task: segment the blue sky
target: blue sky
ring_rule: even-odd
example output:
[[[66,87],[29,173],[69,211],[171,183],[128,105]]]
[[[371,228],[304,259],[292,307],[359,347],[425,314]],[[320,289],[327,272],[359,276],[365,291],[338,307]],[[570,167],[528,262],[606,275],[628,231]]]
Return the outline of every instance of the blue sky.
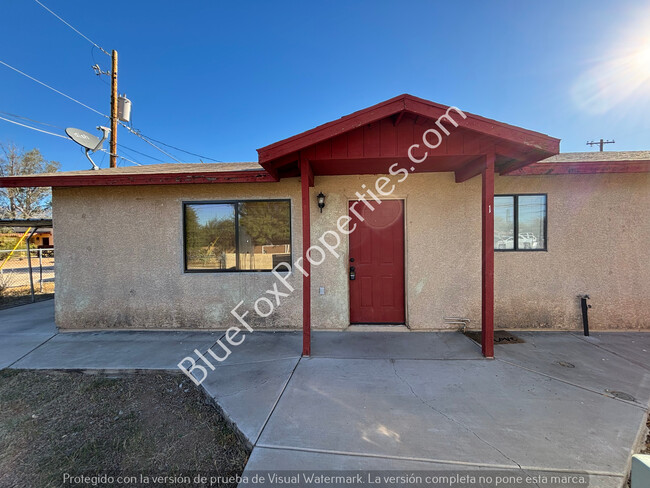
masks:
[[[133,101],[133,125],[151,137],[221,161],[257,161],[256,149],[404,92],[560,138],[562,151],[588,151],[585,141],[602,137],[616,139],[610,150],[650,150],[650,56],[638,57],[650,43],[650,3],[634,1],[517,1],[273,2],[84,1],[41,0],[103,48],[119,50],[119,89]],[[4,21],[0,36],[0,59],[105,113],[109,113],[109,86],[92,72],[94,62],[109,70],[111,60],[31,0],[2,0],[0,16]],[[62,127],[70,126],[92,131],[106,120],[0,65],[0,110]],[[76,144],[0,121],[0,141],[12,141],[26,148],[39,147],[46,158],[61,161],[64,170],[88,168],[89,164]],[[168,161],[164,156],[121,128],[118,143]],[[180,161],[195,162],[197,158],[170,150]],[[156,162],[126,151],[122,154],[143,163]],[[109,159],[97,154],[96,161],[106,168]],[[61,129],[37,126],[60,133]]]

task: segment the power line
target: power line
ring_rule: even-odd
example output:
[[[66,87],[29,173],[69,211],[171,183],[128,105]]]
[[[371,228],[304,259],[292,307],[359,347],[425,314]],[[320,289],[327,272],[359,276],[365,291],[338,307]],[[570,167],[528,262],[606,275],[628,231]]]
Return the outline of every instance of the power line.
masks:
[[[140,138],[147,143],[159,151],[164,154],[181,164],[185,164],[167,152],[157,146],[147,139],[137,131],[133,129],[124,123],[120,121],[119,123],[124,127],[130,132]]]
[[[118,148],[119,147],[140,155],[154,160],[163,163],[167,163],[167,161],[154,157],[131,148],[120,143],[117,144]]]
[[[94,63],[93,68],[93,70],[95,66],[99,66],[99,65],[96,60],[94,54],[95,46],[91,47],[91,52],[90,52],[93,63]],[[97,77],[101,82],[107,86],[111,86],[110,85],[100,74],[96,72]]]
[[[11,117],[29,121],[35,123],[59,129],[64,130],[63,127],[43,122],[38,120],[15,114],[7,112],[0,111],[0,115],[1,114]],[[145,157],[164,163],[166,163],[166,161],[160,159],[139,151],[132,148],[128,146],[121,144],[117,144],[122,148],[133,152]],[[63,137],[63,136],[44,131],[46,133],[55,135],[58,137]],[[13,121],[3,118],[3,120],[7,120],[9,122],[14,123]],[[26,127],[31,128],[31,127],[24,124],[19,124]],[[141,164],[135,162],[133,164]],[[40,130],[35,128],[34,128],[36,130]]]
[[[0,119],[10,123],[34,130],[40,132],[51,135],[68,140],[71,140],[67,137],[62,135],[47,131],[37,128],[24,124],[5,118],[0,116]]]
[[[63,128],[62,127],[47,123],[43,122],[33,119],[15,114],[2,111],[0,111],[0,114],[15,118],[29,121],[35,123],[55,128],[63,130]]]
[[[143,166],[142,164],[127,158],[116,154],[114,156],[118,157],[117,158],[125,160],[139,166]],[[114,155],[107,150],[102,148],[100,151],[110,155]]]
[[[74,31],[108,56],[112,56],[100,46],[78,30],[58,15],[51,10],[38,0],[33,0],[38,4]]]
[[[110,117],[66,94],[56,89],[33,77],[10,65],[1,60],[0,63],[20,74],[34,81],[84,107],[106,118],[110,119]],[[182,162],[146,139],[127,125],[121,122],[119,123],[128,129],[127,130],[140,138],[161,152],[181,164]],[[46,132],[45,130],[40,132]],[[37,130],[41,129],[34,129]],[[62,136],[56,135],[62,137]]]
[[[0,120],[1,120],[30,129],[36,131],[50,135],[64,139],[68,141],[72,141],[67,137],[62,135],[47,131],[24,124],[5,118],[0,116]],[[119,158],[139,166],[142,166],[142,164],[125,157],[119,155],[115,155]],[[110,155],[110,153],[105,149],[101,149],[99,150]]]
[[[24,76],[53,91],[84,107],[102,116],[110,119],[110,117],[89,106],[70,96],[56,89],[33,77],[12,66],[1,60],[0,59],[0,64],[1,64]]]
[[[222,161],[211,158],[198,154],[187,151],[172,145],[167,144],[161,141],[155,139],[148,136],[142,135],[144,137],[152,141],[154,141],[160,144],[177,150],[178,151],[204,159],[220,163],[224,162]]]
[[[22,115],[14,114],[0,110],[0,114],[1,114],[18,119],[27,120],[34,123],[44,125],[58,129],[64,130],[64,128],[58,125],[50,124],[46,122],[42,122],[39,120],[29,118]],[[146,157],[162,163],[167,163],[164,161],[148,154],[139,151],[123,144],[118,144],[121,148],[126,149],[133,152]]]
[[[184,163],[167,152],[155,145],[152,141],[154,141],[160,144],[174,149],[178,151],[212,161],[221,163],[222,161],[211,158],[195,153],[190,152],[144,135],[139,131],[132,129],[131,127],[120,121],[119,123],[129,131],[162,153],[179,163],[184,164]],[[1,64],[20,74],[45,87],[92,111],[93,112],[110,120],[109,116],[62,92],[39,80],[16,68],[1,60],[0,63]]]

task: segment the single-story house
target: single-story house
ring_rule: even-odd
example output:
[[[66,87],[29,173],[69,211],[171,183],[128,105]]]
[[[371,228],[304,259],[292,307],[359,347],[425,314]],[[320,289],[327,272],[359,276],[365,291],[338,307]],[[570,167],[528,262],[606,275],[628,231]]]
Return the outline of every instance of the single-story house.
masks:
[[[492,356],[492,328],[577,329],[582,327],[580,295],[590,295],[589,321],[592,329],[650,329],[650,151],[559,154],[559,139],[408,95],[402,95],[259,149],[257,163],[164,164],[0,178],[0,186],[47,186],[53,188],[53,220],[57,235],[56,276],[56,322],[60,329],[191,329],[241,327],[304,330],[304,354],[309,356],[311,329],[345,329],[351,324],[403,324],[413,331],[449,329],[469,320],[469,327],[483,329],[483,354]]]
[[[35,249],[43,248],[50,249],[54,247],[53,236],[53,228],[37,228],[34,232],[30,239],[30,246]],[[15,232],[0,234],[0,239],[10,242],[18,242],[23,236],[27,228],[13,228]]]

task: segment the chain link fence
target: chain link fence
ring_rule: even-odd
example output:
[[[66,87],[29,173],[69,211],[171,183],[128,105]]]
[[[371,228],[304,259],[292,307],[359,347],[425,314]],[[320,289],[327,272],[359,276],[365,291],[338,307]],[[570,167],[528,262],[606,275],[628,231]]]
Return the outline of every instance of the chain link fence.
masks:
[[[0,309],[15,305],[32,302],[43,299],[52,297],[54,293],[54,249],[35,249],[28,251],[24,249],[15,251],[5,250],[0,250]]]

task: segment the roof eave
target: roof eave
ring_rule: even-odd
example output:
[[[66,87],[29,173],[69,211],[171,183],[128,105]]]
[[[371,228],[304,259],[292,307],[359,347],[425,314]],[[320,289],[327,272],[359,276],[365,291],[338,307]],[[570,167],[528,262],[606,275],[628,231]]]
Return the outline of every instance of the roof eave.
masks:
[[[267,170],[272,170],[271,162],[276,159],[290,154],[326,139],[334,137],[359,127],[396,114],[400,112],[408,112],[436,119],[445,114],[450,107],[406,94],[403,94],[370,107],[363,109],[296,135],[261,148],[257,149],[259,164]],[[507,141],[525,146],[532,150],[539,151],[542,157],[548,157],[559,153],[560,139],[537,132],[489,119],[467,112],[463,112],[466,117],[458,122],[460,127],[484,133]]]
[[[158,185],[183,184],[243,183],[264,182],[273,182],[277,180],[266,171],[249,171],[208,172],[202,173],[165,173],[131,174],[99,175],[91,171],[86,175],[68,175],[62,174],[22,176],[13,176],[0,178],[0,187],[71,187],[104,186]]]
[[[556,175],[604,174],[650,173],[650,160],[625,160],[623,161],[581,162],[548,162],[550,163],[537,162],[518,169],[514,171],[506,173],[507,176],[533,176]]]

